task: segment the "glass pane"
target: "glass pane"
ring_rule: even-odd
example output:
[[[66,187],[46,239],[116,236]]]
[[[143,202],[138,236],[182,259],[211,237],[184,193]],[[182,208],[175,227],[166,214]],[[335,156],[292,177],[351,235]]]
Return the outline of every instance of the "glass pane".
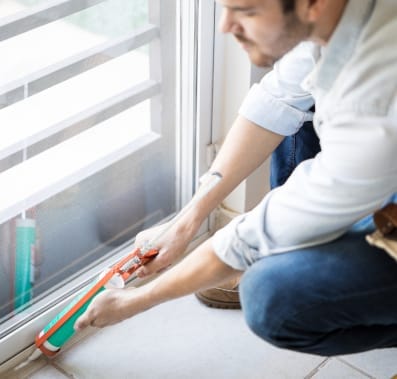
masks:
[[[8,58],[0,63],[0,107],[6,106],[31,95],[30,84],[40,75],[47,74],[58,67],[58,65],[71,57],[81,54],[90,49],[137,30],[148,22],[148,7],[147,0],[108,0],[67,17],[50,23],[14,37],[0,42],[0,55]],[[31,5],[34,1],[20,0],[11,3]],[[105,61],[110,57],[103,56],[95,59]],[[147,47],[141,47],[140,51],[147,54]]]
[[[21,311],[29,301],[54,290],[65,284],[69,279],[116,252],[118,247],[132,240],[138,232],[158,222],[176,210],[175,195],[175,177],[172,157],[174,152],[163,150],[161,144],[153,144],[148,148],[139,151],[40,204],[0,226],[0,261],[1,265],[0,282],[0,318],[4,322],[17,311]],[[141,104],[142,117],[129,120],[132,125],[143,125],[149,114],[150,103]]]
[[[109,0],[95,6],[95,10],[87,9],[76,14],[70,16],[65,19],[66,22],[69,22],[94,34],[101,35],[108,37],[116,37],[130,30],[137,29],[148,22],[148,11],[147,0],[135,0],[126,2],[125,0]],[[117,21],[115,24],[115,18]]]
[[[163,103],[160,95],[107,118],[110,131],[113,123],[121,122],[130,127],[156,131],[159,138],[111,165],[0,225],[0,338],[18,321],[30,316],[30,307],[41,299],[111,256],[130,243],[138,232],[160,221],[177,210],[175,119],[164,118],[164,114],[174,114],[164,108],[174,107],[174,87],[167,86],[167,107]],[[104,89],[112,94],[127,90],[120,85],[131,88],[139,82],[150,78],[150,68],[161,64],[156,53],[156,62],[151,62],[148,46],[121,55],[70,78],[50,84],[43,91],[31,96],[29,79],[73,55],[132,31],[148,22],[148,0],[109,0],[88,9],[10,39],[0,42],[0,56],[11,57],[0,64],[0,88],[19,80],[23,87],[14,87],[3,96],[3,111],[10,110],[13,105],[21,105],[39,97],[46,106],[42,112],[43,122],[56,106],[69,110],[76,104],[87,102]],[[57,146],[101,122],[94,117],[90,122],[80,122],[60,132],[0,161],[0,175],[22,162],[53,147]],[[71,85],[75,81],[82,83],[60,101],[54,94]],[[33,0],[8,1],[21,6],[33,6]],[[0,129],[0,138],[7,130],[4,124]],[[174,65],[165,68],[168,73],[175,69]],[[64,159],[75,159],[76,153]],[[84,78],[91,75],[90,81],[86,82]],[[157,42],[150,51],[159,47]],[[12,123],[6,127],[12,128]]]

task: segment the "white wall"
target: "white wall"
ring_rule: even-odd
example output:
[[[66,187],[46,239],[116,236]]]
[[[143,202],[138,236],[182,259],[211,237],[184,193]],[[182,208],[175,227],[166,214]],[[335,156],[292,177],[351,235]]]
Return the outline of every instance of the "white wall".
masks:
[[[252,67],[246,53],[240,48],[235,40],[229,35],[217,36],[216,42],[215,71],[215,109],[214,126],[216,130],[214,141],[222,141],[237,115],[238,110],[252,83],[256,81],[263,75],[264,71]],[[269,186],[269,178],[268,163],[266,163],[258,169],[234,191],[224,202],[224,206],[236,212],[241,213],[245,212],[253,208],[263,197],[268,190]]]

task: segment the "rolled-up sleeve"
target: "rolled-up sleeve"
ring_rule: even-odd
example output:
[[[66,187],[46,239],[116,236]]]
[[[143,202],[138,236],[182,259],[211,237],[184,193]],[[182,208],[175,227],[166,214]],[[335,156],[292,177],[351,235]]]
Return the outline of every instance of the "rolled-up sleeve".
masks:
[[[378,208],[397,191],[397,161],[395,154],[397,143],[397,119],[369,117],[358,118],[348,114],[340,114],[322,127],[322,152],[313,159],[306,161],[299,165],[284,185],[270,192],[257,207],[216,233],[213,239],[213,246],[216,253],[226,264],[243,271],[255,261],[266,255],[290,251],[331,241],[342,234],[359,219],[371,213]]]
[[[301,85],[303,81],[312,70],[318,58],[319,53],[319,49],[314,43],[308,42],[303,42],[294,49],[275,64],[273,70],[264,76],[260,83],[253,85],[241,106],[239,110],[239,114],[254,123],[269,130],[282,135],[291,135],[297,132],[304,122],[312,119],[312,114],[309,110],[314,103],[312,95],[303,89]]]

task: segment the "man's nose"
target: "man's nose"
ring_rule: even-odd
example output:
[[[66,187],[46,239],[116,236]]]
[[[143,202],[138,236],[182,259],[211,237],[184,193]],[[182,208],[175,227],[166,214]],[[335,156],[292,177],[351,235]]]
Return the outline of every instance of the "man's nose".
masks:
[[[221,15],[218,26],[220,32],[225,33],[237,33],[240,28],[238,24],[235,19],[232,11],[226,8],[224,8]]]

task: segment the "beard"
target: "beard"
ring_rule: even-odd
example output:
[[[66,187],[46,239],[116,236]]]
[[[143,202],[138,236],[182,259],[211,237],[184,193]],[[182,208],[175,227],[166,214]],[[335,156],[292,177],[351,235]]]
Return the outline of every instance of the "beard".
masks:
[[[247,52],[252,63],[259,67],[266,67],[270,68],[287,53],[300,43],[309,37],[313,28],[312,25],[303,24],[294,13],[286,15],[285,23],[277,37],[271,43],[267,43],[265,48],[261,45],[261,41],[256,42],[247,38],[243,35],[239,34],[235,34],[234,36]]]

